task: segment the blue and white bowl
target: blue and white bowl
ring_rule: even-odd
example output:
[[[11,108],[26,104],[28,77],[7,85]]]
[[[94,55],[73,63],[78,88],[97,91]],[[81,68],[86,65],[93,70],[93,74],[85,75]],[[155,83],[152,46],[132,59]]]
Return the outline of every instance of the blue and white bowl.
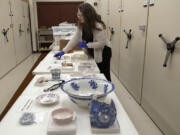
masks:
[[[91,100],[92,100],[93,96],[96,96],[97,100],[98,98],[102,98],[104,97],[114,90],[114,84],[111,82],[103,79],[91,78],[77,78],[79,79],[74,79],[67,81],[61,85],[61,89],[66,93],[67,93],[69,97],[70,97],[73,102],[80,106],[87,107]]]

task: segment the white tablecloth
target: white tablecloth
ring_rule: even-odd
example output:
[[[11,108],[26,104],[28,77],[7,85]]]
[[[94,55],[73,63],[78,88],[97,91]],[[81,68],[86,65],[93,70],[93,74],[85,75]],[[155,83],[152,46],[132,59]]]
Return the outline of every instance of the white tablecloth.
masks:
[[[42,76],[49,78],[52,76],[48,75],[36,75],[30,83],[22,94],[15,103],[1,122],[0,127],[0,134],[3,135],[47,135],[47,128],[50,115],[52,110],[62,107],[67,107],[72,109],[76,111],[77,115],[76,124],[76,135],[92,135],[90,126],[90,122],[88,109],[82,108],[80,108],[70,100],[68,96],[64,92],[60,90],[60,88],[52,92],[59,95],[60,99],[58,103],[53,105],[41,105],[36,102],[35,98],[39,95],[43,93],[43,89],[48,87],[52,85],[52,84],[56,82],[48,82],[42,86],[35,86],[35,83],[38,78]],[[120,133],[117,134],[120,135],[138,135],[137,131],[132,123],[123,107],[116,96],[114,92],[110,93],[107,98],[111,98],[114,100],[117,110],[117,118],[119,122],[120,126]],[[29,125],[24,126],[19,124],[19,119],[22,115],[25,112],[33,112],[37,115],[39,120],[35,124]],[[63,79],[67,80],[71,78],[70,75],[66,74],[62,74],[60,79]],[[28,107],[24,108],[23,108],[25,104],[26,104],[28,100],[30,101],[30,105]],[[104,75],[100,74],[98,76],[104,79]],[[113,134],[108,134],[111,135]]]

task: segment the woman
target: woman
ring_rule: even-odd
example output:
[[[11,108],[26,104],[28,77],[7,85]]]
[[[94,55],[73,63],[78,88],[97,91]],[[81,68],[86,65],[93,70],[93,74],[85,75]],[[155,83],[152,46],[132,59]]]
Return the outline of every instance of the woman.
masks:
[[[63,55],[76,45],[78,44],[79,49],[80,48],[84,48],[85,52],[90,56],[94,58],[99,68],[101,73],[105,73],[104,74],[107,79],[107,80],[111,81],[110,72],[110,60],[112,55],[111,50],[112,49],[106,46],[109,42],[107,40],[106,33],[105,28],[106,30],[106,27],[104,23],[101,19],[100,15],[98,15],[93,7],[88,3],[83,3],[78,6],[77,18],[78,16],[78,27],[75,36],[71,39],[63,50],[63,51],[60,52],[55,54],[54,57],[60,57]]]

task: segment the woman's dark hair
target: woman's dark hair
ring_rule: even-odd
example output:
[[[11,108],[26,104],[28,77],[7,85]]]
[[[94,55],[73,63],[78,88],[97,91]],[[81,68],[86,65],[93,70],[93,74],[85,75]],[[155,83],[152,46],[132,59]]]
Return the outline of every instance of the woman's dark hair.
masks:
[[[79,5],[78,8],[82,14],[84,19],[85,23],[83,23],[83,24],[78,21],[78,25],[81,29],[82,27],[86,29],[87,31],[92,32],[93,29],[99,30],[103,30],[99,28],[97,28],[96,24],[97,22],[102,24],[102,25],[105,30],[106,26],[105,23],[101,20],[101,16],[98,14],[97,13],[95,9],[88,3],[83,3]]]

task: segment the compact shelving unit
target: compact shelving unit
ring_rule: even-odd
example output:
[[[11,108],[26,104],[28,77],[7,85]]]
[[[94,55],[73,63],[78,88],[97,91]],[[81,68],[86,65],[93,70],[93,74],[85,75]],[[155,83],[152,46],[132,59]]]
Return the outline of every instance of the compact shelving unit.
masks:
[[[50,50],[49,47],[54,41],[53,38],[53,33],[51,29],[39,29],[37,35],[38,41],[37,39],[38,43],[38,51],[49,51]]]

